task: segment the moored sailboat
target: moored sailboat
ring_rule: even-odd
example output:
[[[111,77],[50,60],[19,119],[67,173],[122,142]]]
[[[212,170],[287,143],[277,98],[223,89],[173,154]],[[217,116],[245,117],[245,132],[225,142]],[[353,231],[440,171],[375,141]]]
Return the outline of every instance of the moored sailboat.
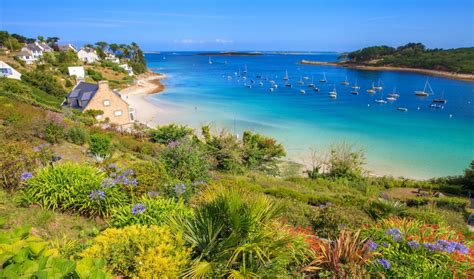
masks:
[[[285,75],[283,78],[283,80],[289,80],[288,71],[287,72],[286,70]]]
[[[322,78],[319,82],[323,83],[327,82],[326,76],[324,71],[323,76],[323,80]]]
[[[415,94],[416,96],[425,97],[430,95],[430,93],[433,94],[433,91],[429,83],[428,78],[425,83],[424,89],[421,91],[415,91]],[[427,89],[429,89],[429,92],[427,92]]]
[[[349,83],[347,79],[347,76],[345,76],[345,81],[344,81],[339,84],[344,85],[346,86],[350,84]]]

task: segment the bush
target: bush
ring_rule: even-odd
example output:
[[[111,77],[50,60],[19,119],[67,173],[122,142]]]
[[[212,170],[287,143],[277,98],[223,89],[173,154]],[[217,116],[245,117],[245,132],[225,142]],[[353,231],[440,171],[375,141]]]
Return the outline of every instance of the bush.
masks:
[[[405,210],[405,205],[402,203],[398,201],[391,201],[380,199],[378,199],[378,200],[370,202],[366,209],[366,211],[374,220],[390,217],[388,216],[394,215],[398,216],[399,215]]]
[[[112,151],[112,146],[110,137],[104,134],[101,134],[97,133],[99,134],[94,134],[90,136],[89,141],[89,149],[92,154],[97,156],[106,157],[110,155]]]
[[[163,163],[159,161],[144,161],[142,162],[138,162],[131,165],[130,168],[134,170],[135,174],[138,184],[135,190],[138,195],[146,194],[151,191],[156,191],[161,194],[165,194],[166,190],[166,185],[169,181],[169,177],[165,167]]]
[[[345,177],[351,179],[356,179],[361,177],[365,160],[364,154],[362,150],[354,150],[352,146],[343,142],[342,144],[335,145],[331,148],[329,158],[329,175],[333,177]]]
[[[122,206],[126,204],[127,198],[123,190],[118,187],[107,187],[100,184],[104,178],[104,173],[96,168],[89,166],[70,163],[66,163],[55,166],[51,166],[38,170],[33,177],[27,180],[24,191],[28,200],[45,208],[54,210],[71,211],[90,216],[109,216],[113,208]]]
[[[242,145],[236,136],[222,131],[219,135],[215,136],[211,135],[209,131],[209,126],[202,126],[202,133],[204,136],[207,150],[215,162],[215,168],[220,171],[235,173],[242,173],[244,168],[243,163],[243,154]]]
[[[68,130],[67,135],[68,140],[73,143],[77,145],[83,145],[87,140],[87,132],[84,128],[79,125],[76,125],[74,126]]]
[[[464,198],[450,197],[443,197],[441,198],[435,198],[436,206],[442,208],[450,209],[455,211],[464,212],[467,207],[471,205],[470,204],[469,200]]]
[[[108,270],[117,275],[129,278],[178,278],[183,270],[188,265],[190,258],[190,250],[184,246],[184,242],[180,235],[173,235],[168,229],[155,226],[141,226],[133,225],[121,229],[109,228],[96,237],[93,245],[85,250],[82,254],[85,257],[101,258],[105,260]]]
[[[161,226],[170,216],[191,216],[192,214],[191,208],[186,207],[182,199],[177,201],[173,198],[151,197],[144,197],[141,199],[137,200],[134,204],[115,210],[112,218],[110,222],[114,227],[124,227],[130,225],[154,225]]]
[[[22,174],[33,170],[36,164],[36,154],[31,148],[29,143],[23,142],[5,142],[0,140],[0,187],[8,190],[18,189],[20,184]]]
[[[56,143],[60,143],[65,137],[64,128],[64,126],[54,121],[48,121],[45,127],[44,134],[44,139],[50,143],[52,144]]]
[[[41,240],[40,238],[30,235],[29,230],[21,228],[11,232],[0,232],[0,258],[2,262],[2,266],[0,273],[0,278],[111,278],[111,276],[104,271],[104,261],[87,258],[77,262],[59,257],[57,250],[48,248],[48,243]]]
[[[242,138],[243,146],[243,157],[244,163],[248,169],[262,171],[274,175],[278,174],[278,168],[277,163],[279,158],[286,156],[284,148],[281,144],[277,143],[274,139],[264,136],[260,134],[254,134],[249,131],[245,131]]]
[[[334,205],[330,203],[322,204],[312,218],[311,222],[313,229],[319,237],[336,239],[343,230],[360,228],[361,227],[372,222],[369,216],[363,211],[355,207],[342,207]]]
[[[192,134],[194,131],[186,126],[182,126],[174,124],[158,127],[149,131],[149,135],[151,140],[162,144],[167,144],[174,141],[179,141]]]
[[[183,181],[192,181],[205,180],[209,177],[211,165],[206,154],[205,154],[200,146],[189,139],[185,139],[178,142],[172,142],[166,146],[161,155],[162,160],[166,167],[168,173],[173,177]]]
[[[22,80],[27,83],[47,93],[56,97],[65,97],[66,92],[60,81],[53,75],[45,71],[39,69],[29,72],[24,72],[22,75]]]
[[[97,82],[98,81],[100,81],[105,79],[100,72],[96,71],[92,69],[86,69],[86,72],[88,76],[92,79]]]

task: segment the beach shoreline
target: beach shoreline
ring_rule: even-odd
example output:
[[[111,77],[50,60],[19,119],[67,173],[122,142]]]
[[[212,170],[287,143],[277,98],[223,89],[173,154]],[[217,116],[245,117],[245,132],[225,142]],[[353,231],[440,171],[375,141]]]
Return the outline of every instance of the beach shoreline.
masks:
[[[444,71],[426,69],[416,68],[401,67],[385,66],[376,66],[358,65],[341,62],[326,62],[316,61],[302,60],[299,64],[307,65],[326,66],[345,67],[351,69],[371,71],[391,71],[410,72],[424,74],[441,77],[472,82],[474,82],[474,74],[463,74]]]

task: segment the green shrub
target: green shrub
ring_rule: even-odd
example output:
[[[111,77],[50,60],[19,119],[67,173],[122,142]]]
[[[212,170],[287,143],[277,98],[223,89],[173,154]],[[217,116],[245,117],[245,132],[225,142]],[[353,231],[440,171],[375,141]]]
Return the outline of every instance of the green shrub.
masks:
[[[430,201],[430,199],[426,198],[417,197],[415,198],[410,198],[406,200],[406,202],[407,206],[411,207],[416,206],[422,206],[427,205]]]
[[[31,148],[29,143],[25,142],[13,142],[9,141],[5,142],[0,139],[0,187],[2,188],[11,190],[19,188],[22,174],[33,170],[36,165],[36,154]]]
[[[151,197],[143,197],[135,202],[131,205],[115,210],[113,214],[110,223],[115,227],[123,227],[131,225],[154,225],[161,226],[169,217],[186,216],[190,216],[192,213],[191,209],[187,207],[181,199],[177,201],[173,198]]]
[[[105,79],[100,72],[96,71],[92,69],[86,69],[86,72],[88,76],[92,79],[97,82],[98,81],[100,81]]]
[[[2,266],[0,273],[0,278],[113,278],[104,271],[104,261],[86,258],[77,262],[59,257],[58,251],[48,248],[48,243],[35,236],[30,235],[29,230],[24,228],[9,232],[0,232],[0,258],[2,262]]]
[[[183,139],[188,136],[192,135],[193,130],[186,126],[182,126],[175,124],[172,124],[164,126],[158,127],[149,131],[149,135],[151,140],[162,144],[167,144],[174,141],[179,141]]]
[[[44,134],[44,139],[50,143],[52,144],[57,143],[59,143],[65,138],[64,127],[63,125],[54,121],[48,121],[45,127]]]
[[[104,134],[100,134],[98,133],[90,136],[89,141],[89,149],[92,154],[95,155],[103,157],[107,157],[107,156],[111,155],[112,150],[112,146],[111,139],[110,137]]]
[[[445,222],[445,219],[441,215],[434,211],[423,208],[410,208],[400,214],[400,216],[405,217],[410,217],[423,222],[431,224],[440,224]]]
[[[79,125],[75,125],[68,130],[67,135],[68,140],[73,143],[77,145],[83,145],[87,140],[87,132],[84,128]]]
[[[463,191],[462,186],[458,185],[452,185],[444,184],[439,187],[439,191],[440,191],[447,194],[456,195],[460,195]]]
[[[123,190],[118,187],[102,187],[101,183],[105,177],[104,173],[96,168],[86,165],[82,165],[70,163],[66,163],[55,166],[49,166],[35,172],[34,176],[26,181],[25,194],[28,200],[45,208],[54,210],[71,211],[90,216],[108,216],[113,208],[125,205],[127,201],[127,197]]]
[[[275,175],[279,172],[277,164],[278,160],[286,155],[284,148],[281,144],[277,143],[275,139],[269,138],[257,133],[256,135],[249,131],[245,131],[243,135],[242,144],[243,142],[243,160],[245,165],[248,169],[261,171],[270,174]]]
[[[356,179],[361,177],[363,170],[363,166],[365,162],[365,158],[364,154],[362,150],[354,150],[354,147],[346,143],[342,143],[331,147],[329,158],[329,175],[333,177],[345,177],[351,179]]]
[[[393,201],[381,199],[378,199],[378,200],[370,202],[366,209],[366,211],[374,220],[386,218],[392,215],[398,216],[399,215],[405,210],[405,205],[402,203],[398,201]]]
[[[169,181],[169,177],[165,167],[163,163],[159,161],[145,161],[141,162],[138,162],[131,165],[130,168],[134,170],[135,174],[135,178],[137,179],[138,183],[136,187],[135,192],[139,195],[145,194],[151,191],[156,191],[161,194],[164,194],[166,191],[166,185]]]
[[[355,229],[371,223],[372,221],[368,215],[364,211],[354,207],[343,207],[331,204],[332,203],[327,203],[320,206],[320,208],[316,210],[314,216],[312,216],[311,224],[313,229],[319,237],[336,239],[340,234],[340,232],[346,229]]]
[[[38,69],[30,72],[24,72],[22,75],[22,80],[27,83],[47,93],[56,97],[65,97],[66,92],[60,81],[53,75],[43,70]]]
[[[189,139],[186,139],[181,141],[169,143],[162,152],[161,156],[163,163],[164,163],[168,173],[173,177],[183,181],[192,181],[205,180],[209,177],[211,165],[207,156],[202,149],[203,148]]]
[[[450,197],[443,197],[441,198],[435,198],[436,206],[442,208],[444,208],[456,211],[463,212],[470,204],[469,200],[464,198]]]
[[[102,258],[106,261],[107,269],[117,275],[126,278],[179,278],[181,273],[188,264],[190,260],[190,249],[184,246],[184,242],[180,235],[173,235],[168,229],[155,226],[141,226],[133,225],[121,229],[109,228],[96,237],[93,245],[85,250],[82,255],[85,257]]]
[[[235,173],[242,173],[244,168],[243,161],[243,154],[242,145],[236,136],[225,132],[224,129],[220,134],[215,136],[210,134],[209,130],[209,126],[202,126],[202,132],[204,136],[207,150],[215,162],[215,168],[220,171]]]

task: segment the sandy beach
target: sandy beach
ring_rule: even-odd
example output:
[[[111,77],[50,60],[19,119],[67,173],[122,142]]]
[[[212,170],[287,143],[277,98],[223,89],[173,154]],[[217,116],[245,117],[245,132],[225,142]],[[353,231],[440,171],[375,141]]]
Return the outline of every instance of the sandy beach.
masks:
[[[474,82],[474,75],[442,71],[425,69],[415,68],[400,67],[382,66],[375,66],[357,65],[345,63],[337,62],[325,62],[315,61],[303,60],[299,63],[307,65],[320,65],[341,67],[345,67],[353,69],[361,70],[374,71],[392,71],[411,72],[424,74],[454,79],[467,81]]]
[[[161,92],[166,88],[161,82],[161,80],[167,77],[161,74],[146,73],[137,77],[135,84],[119,92],[123,98],[131,107],[135,109],[135,116],[137,121],[151,127],[156,126],[156,116],[160,113],[165,112],[146,98]]]

